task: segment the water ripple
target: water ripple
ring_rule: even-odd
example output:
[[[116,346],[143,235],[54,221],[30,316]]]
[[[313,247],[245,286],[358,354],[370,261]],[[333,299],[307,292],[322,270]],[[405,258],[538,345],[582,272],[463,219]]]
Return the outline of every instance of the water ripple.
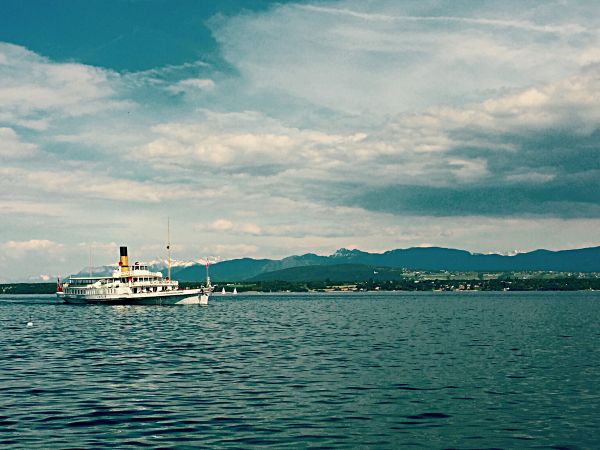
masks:
[[[599,293],[473,293],[463,296],[455,294],[397,293],[242,296],[215,299],[208,308],[187,307],[73,306],[59,304],[51,297],[0,297],[0,447],[5,448],[99,448],[135,446],[157,448],[261,448],[269,446],[280,448],[600,448],[596,427],[600,419],[600,354],[598,347]],[[24,326],[31,314],[35,326]]]

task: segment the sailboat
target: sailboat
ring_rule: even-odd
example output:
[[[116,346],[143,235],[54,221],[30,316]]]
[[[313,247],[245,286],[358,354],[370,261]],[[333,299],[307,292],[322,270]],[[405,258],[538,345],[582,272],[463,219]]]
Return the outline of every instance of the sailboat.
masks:
[[[227,294],[226,293],[225,289],[223,286],[221,293],[223,295]]]

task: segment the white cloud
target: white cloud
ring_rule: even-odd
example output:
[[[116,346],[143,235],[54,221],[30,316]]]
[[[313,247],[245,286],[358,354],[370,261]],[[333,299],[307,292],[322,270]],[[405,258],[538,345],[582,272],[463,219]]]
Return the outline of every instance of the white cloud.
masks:
[[[0,167],[0,187],[6,192],[10,192],[13,186],[17,185],[21,186],[21,195],[28,194],[37,195],[48,193],[60,194],[69,197],[77,197],[80,201],[84,199],[102,199],[120,202],[143,203],[156,203],[166,200],[181,199],[206,198],[216,196],[216,191],[207,189],[201,190],[178,185],[171,186],[111,177],[96,172],[92,169],[86,170],[75,168],[71,170],[62,169],[53,171],[49,170],[30,170],[13,167]]]
[[[234,227],[233,223],[231,221],[224,219],[218,219],[211,224],[209,228],[215,231],[229,231],[233,229]]]
[[[16,241],[12,240],[2,243],[1,246],[6,257],[13,258],[22,258],[28,256],[32,253],[39,254],[54,254],[60,252],[64,246],[48,239],[30,239],[32,240],[20,241]]]
[[[210,251],[218,256],[215,258],[226,260],[224,259],[229,259],[245,257],[251,257],[257,255],[258,248],[256,245],[248,244],[218,244],[212,247],[211,247]]]
[[[235,223],[229,220],[220,218],[209,224],[200,224],[196,226],[196,229],[200,231],[206,231],[220,233],[225,233],[255,235],[259,235],[262,233],[262,229],[258,224],[246,222],[242,223]]]
[[[36,154],[37,150],[37,145],[29,143],[22,142],[16,132],[12,128],[0,127],[0,158],[12,160],[25,159],[30,158]]]
[[[247,112],[243,114],[226,114],[208,113],[198,118],[196,122],[176,123],[163,123],[152,128],[157,137],[143,147],[140,152],[131,156],[139,160],[150,161],[157,167],[163,167],[167,161],[177,167],[188,167],[192,165],[210,166],[223,168],[229,171],[246,172],[254,172],[255,167],[267,167],[269,171],[279,172],[291,167],[315,163],[324,167],[336,162],[340,154],[345,152],[344,145],[353,144],[365,138],[365,134],[357,133],[349,135],[329,134],[314,130],[300,129],[286,126],[278,121],[255,112]]]
[[[56,63],[18,46],[0,42],[0,55],[3,62],[0,66],[0,121],[21,125],[40,130],[47,128],[49,117],[70,117],[96,113],[102,111],[120,109],[131,105],[129,101],[118,100],[117,95],[118,74],[109,71],[80,64],[70,63]]]
[[[556,175],[532,175],[525,177],[523,173],[549,174],[543,154],[544,148],[530,150],[527,158],[523,157],[523,140],[563,129],[586,137],[600,124],[600,103],[598,77],[600,66],[590,66],[578,74],[533,88],[512,91],[481,102],[474,102],[461,107],[434,107],[420,113],[402,114],[388,120],[379,129],[371,128],[366,132],[354,129],[333,133],[313,129],[293,127],[258,112],[220,113],[204,111],[184,122],[162,123],[154,127],[151,141],[130,157],[143,164],[151,163],[154,169],[178,174],[206,172],[208,168],[219,168],[219,175],[207,175],[207,182],[225,185],[248,197],[267,191],[271,197],[280,196],[298,200],[331,201],[345,194],[333,187],[351,183],[354,190],[363,191],[370,188],[396,185],[437,187],[525,181],[553,181]],[[499,157],[513,161],[500,170],[492,165]],[[247,230],[249,235],[269,233],[269,224],[260,224],[260,232]],[[239,226],[232,223],[229,231],[243,232]],[[580,150],[572,149],[573,157]]]
[[[568,75],[583,60],[592,61],[598,44],[598,15],[590,14],[584,20],[573,7],[554,2],[539,8],[520,8],[516,11],[488,5],[453,5],[449,15],[447,5],[432,6],[432,2],[376,2],[344,1],[330,7],[310,5],[283,5],[261,14],[248,14],[214,24],[214,32],[228,61],[241,72],[244,81],[257,90],[301,99],[332,110],[379,117],[441,104],[459,104],[466,100],[482,100],[492,91],[550,81]],[[542,12],[554,11],[552,17]]]
[[[298,8],[340,16],[347,16],[368,21],[383,22],[394,22],[398,23],[407,22],[423,22],[454,23],[483,26],[486,27],[512,28],[543,33],[563,34],[568,35],[582,33],[587,29],[577,24],[567,24],[558,26],[546,25],[539,25],[527,20],[496,20],[492,19],[446,16],[415,16],[375,14],[354,11],[349,9],[321,7],[312,5],[299,5]]]
[[[239,228],[240,232],[244,233],[245,234],[255,235],[259,235],[262,233],[262,229],[259,225],[252,223],[246,223],[241,225]]]
[[[41,201],[31,201],[6,199],[4,200],[0,200],[0,213],[8,215],[21,216],[61,216],[65,214],[66,209],[63,205],[47,200]]]
[[[210,79],[193,78],[179,81],[173,85],[167,87],[167,90],[171,92],[176,94],[181,93],[192,93],[196,91],[210,90],[215,87],[214,81]]]

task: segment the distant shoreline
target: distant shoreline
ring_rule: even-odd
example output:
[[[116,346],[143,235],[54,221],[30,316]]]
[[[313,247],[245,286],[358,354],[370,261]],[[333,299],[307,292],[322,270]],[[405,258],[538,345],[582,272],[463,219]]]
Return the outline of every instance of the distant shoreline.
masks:
[[[412,279],[390,280],[372,280],[356,282],[333,282],[327,281],[299,282],[279,281],[245,282],[229,282],[216,284],[215,295],[220,295],[223,288],[229,296],[235,288],[238,293],[300,293],[373,292],[399,291],[404,292],[494,292],[509,291],[513,292],[558,291],[600,291],[600,278],[596,276],[589,277],[541,278],[511,278],[486,280],[478,279]],[[9,295],[54,294],[56,290],[56,283],[2,283],[0,287],[0,295]],[[181,282],[180,285],[185,288],[192,288],[199,287],[201,283]]]

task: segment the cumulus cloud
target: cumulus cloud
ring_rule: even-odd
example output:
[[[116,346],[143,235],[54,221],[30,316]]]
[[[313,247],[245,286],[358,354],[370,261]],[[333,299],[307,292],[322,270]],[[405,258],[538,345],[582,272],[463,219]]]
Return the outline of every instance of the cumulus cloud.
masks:
[[[11,160],[26,159],[35,155],[37,150],[37,145],[30,143],[22,142],[18,135],[12,128],[0,127],[0,157],[4,159]]]
[[[509,215],[530,214],[563,217],[595,217],[599,214],[598,181],[599,167],[597,137],[600,124],[600,65],[584,67],[578,74],[533,88],[515,89],[492,98],[458,107],[434,107],[419,113],[401,114],[389,120],[380,127],[332,133],[313,129],[292,127],[258,112],[220,113],[204,111],[194,120],[159,124],[153,128],[154,136],[136,155],[139,161],[179,173],[186,170],[213,168],[234,177],[230,179],[247,195],[255,195],[261,190],[271,195],[351,206],[396,214],[422,214],[439,216],[474,215]],[[253,234],[267,234],[270,227],[264,226]],[[228,231],[242,232],[240,228],[230,224]]]
[[[13,258],[22,258],[33,252],[33,253],[40,254],[55,253],[60,251],[63,247],[63,245],[47,239],[30,239],[32,240],[20,241],[11,240],[3,243],[1,245],[6,257]]]
[[[388,162],[387,168],[395,168],[403,163],[416,165],[420,180],[403,176],[394,182],[383,164],[373,170],[384,172],[377,179],[387,179],[387,184],[365,189],[357,188],[361,193],[353,197],[350,203],[372,209],[402,214],[461,215],[492,215],[537,214],[564,217],[597,217],[600,212],[600,165],[598,139],[600,131],[600,67],[594,66],[566,79],[459,108],[433,108],[421,114],[401,116],[371,139],[380,151],[380,159]]]
[[[261,235],[262,233],[262,229],[259,225],[252,223],[244,223],[246,224],[241,224],[240,228],[239,228],[241,232],[245,234],[256,235]]]
[[[196,226],[196,229],[202,231],[207,231],[219,233],[227,233],[253,235],[260,235],[262,232],[262,228],[257,224],[248,222],[236,223],[226,219],[221,219],[216,220],[209,224],[200,224]]]
[[[233,223],[231,221],[224,219],[219,219],[215,221],[208,227],[208,228],[215,231],[228,231],[233,229],[234,227]]]
[[[120,109],[131,104],[126,101],[118,99],[116,87],[117,74],[106,70],[75,63],[56,63],[18,46],[0,42],[0,52],[2,64],[0,64],[0,121],[16,124],[36,130],[45,129],[48,125],[48,117],[70,117],[96,113],[103,110]]]
[[[30,170],[13,167],[0,167],[0,186],[8,193],[12,186],[18,185],[22,186],[22,195],[29,193],[33,195],[44,193],[53,193],[68,197],[82,199],[100,199],[136,203],[156,203],[161,201],[184,198],[188,199],[213,196],[216,194],[208,190],[191,189],[178,185],[171,188],[167,186],[158,186],[154,183],[144,182],[107,176],[93,171],[76,168],[69,170]]]
[[[163,123],[152,128],[156,137],[144,147],[140,153],[135,156],[146,161],[150,161],[159,166],[168,162],[179,167],[192,165],[216,167],[228,173],[251,173],[267,175],[285,171],[292,167],[302,167],[310,163],[319,164],[323,169],[336,163],[338,157],[345,152],[344,146],[362,140],[366,135],[359,133],[347,135],[326,133],[315,130],[289,127],[274,119],[252,111],[240,113],[218,113],[206,112],[195,121]]]
[[[578,74],[533,88],[512,91],[493,98],[459,107],[435,107],[418,114],[401,114],[380,128],[359,132],[333,134],[315,130],[293,128],[258,113],[228,114],[207,113],[200,122],[158,124],[153,131],[159,136],[148,144],[142,154],[158,165],[175,156],[183,165],[212,166],[225,173],[251,174],[255,177],[235,180],[252,190],[259,188],[282,195],[399,214],[422,214],[440,216],[530,214],[563,217],[595,217],[599,214],[598,181],[599,168],[597,138],[600,121],[600,66],[588,66]]]
[[[5,214],[7,218],[9,215],[16,216],[61,216],[65,214],[65,209],[63,205],[48,200],[42,201],[30,201],[7,199],[0,199],[0,213]]]

